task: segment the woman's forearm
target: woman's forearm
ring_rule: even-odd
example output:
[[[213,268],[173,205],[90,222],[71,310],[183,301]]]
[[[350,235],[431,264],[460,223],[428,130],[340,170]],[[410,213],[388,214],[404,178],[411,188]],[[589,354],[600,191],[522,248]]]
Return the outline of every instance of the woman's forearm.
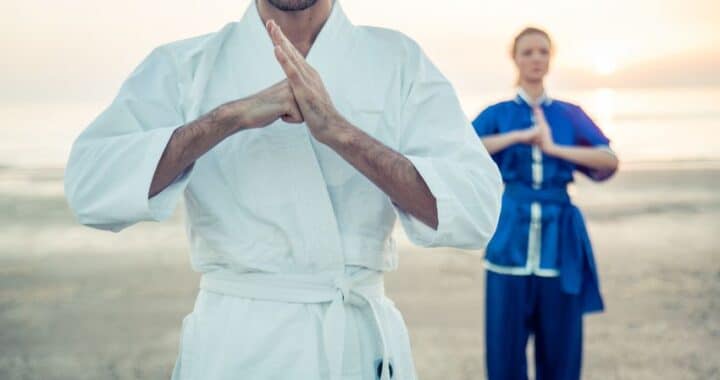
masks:
[[[614,153],[610,150],[605,148],[583,147],[564,146],[560,145],[554,145],[553,147],[545,151],[546,154],[560,158],[573,163],[594,169],[605,170],[615,170],[618,165],[618,159]]]
[[[518,142],[518,135],[514,132],[507,132],[493,135],[489,135],[481,138],[482,143],[490,154],[494,154]]]

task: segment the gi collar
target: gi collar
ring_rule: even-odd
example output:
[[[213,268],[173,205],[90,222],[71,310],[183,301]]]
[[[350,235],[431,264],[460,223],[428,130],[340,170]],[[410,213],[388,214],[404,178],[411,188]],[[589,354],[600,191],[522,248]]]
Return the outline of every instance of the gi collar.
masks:
[[[333,55],[339,53],[338,44],[347,44],[353,31],[353,25],[347,17],[338,0],[334,0],[330,15],[321,29],[311,47],[305,60],[312,64],[316,60],[326,59],[327,55]],[[258,39],[265,49],[272,51],[272,42],[267,32],[259,13],[256,2],[258,0],[252,0],[239,23],[253,36]]]
[[[517,94],[515,98],[515,102],[519,104],[526,104],[530,106],[532,103],[529,96],[522,87],[518,87]],[[552,102],[552,98],[548,96],[546,91],[538,98],[538,103],[539,103],[545,106],[549,106]]]
[[[332,9],[328,18],[315,39],[308,53],[306,60],[312,67],[316,69],[322,78],[328,90],[336,80],[336,73],[348,58],[356,40],[355,35],[356,28],[347,17],[342,8],[339,0],[334,0]],[[261,61],[263,67],[262,75],[270,79],[279,80],[284,77],[279,66],[274,57],[273,44],[262,21],[257,7],[256,0],[252,0],[242,18],[238,23],[237,34],[237,39],[252,50],[245,50],[245,54],[252,53],[257,61]]]

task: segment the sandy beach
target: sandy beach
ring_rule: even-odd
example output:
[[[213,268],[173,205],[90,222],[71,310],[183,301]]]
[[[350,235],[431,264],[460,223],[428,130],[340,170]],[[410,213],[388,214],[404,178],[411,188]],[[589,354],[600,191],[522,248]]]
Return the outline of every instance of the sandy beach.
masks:
[[[169,379],[177,350],[181,320],[192,308],[200,275],[191,271],[181,208],[168,223],[142,223],[117,234],[93,230],[76,223],[62,196],[62,169],[26,170],[0,167],[0,379]],[[720,166],[713,162],[671,166],[641,165],[626,168],[608,183],[597,185],[580,178],[571,191],[577,204],[584,210],[596,253],[607,312],[586,317],[584,379],[720,379],[720,191]],[[481,253],[447,249],[428,250],[411,246],[400,231],[396,232],[401,252],[400,270],[387,276],[387,292],[403,313],[410,330],[416,364],[420,379],[484,379],[483,316],[484,273]]]

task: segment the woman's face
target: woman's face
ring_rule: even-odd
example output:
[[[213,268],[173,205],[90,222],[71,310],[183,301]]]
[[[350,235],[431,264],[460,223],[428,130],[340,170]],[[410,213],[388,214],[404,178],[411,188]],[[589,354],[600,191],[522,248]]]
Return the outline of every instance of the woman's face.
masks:
[[[514,59],[521,81],[530,82],[535,82],[542,81],[548,71],[551,53],[550,41],[541,34],[534,33],[523,36],[519,39],[517,43]]]

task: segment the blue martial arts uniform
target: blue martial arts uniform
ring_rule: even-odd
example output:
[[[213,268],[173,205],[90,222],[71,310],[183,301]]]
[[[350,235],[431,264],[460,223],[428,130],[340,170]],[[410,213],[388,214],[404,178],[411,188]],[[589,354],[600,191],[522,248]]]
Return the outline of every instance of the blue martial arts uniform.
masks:
[[[526,144],[515,144],[492,155],[502,174],[505,188],[498,227],[486,250],[485,264],[488,271],[486,289],[486,355],[489,380],[527,379],[525,350],[529,334],[535,337],[536,372],[538,379],[579,379],[582,349],[582,314],[603,310],[597,272],[590,242],[582,215],[572,203],[566,191],[575,169],[598,181],[609,178],[614,172],[595,170],[544,154],[539,147]],[[609,150],[609,140],[580,107],[543,96],[539,101],[556,144],[570,146],[590,146]],[[521,89],[515,99],[489,106],[472,122],[479,137],[529,128],[534,125],[533,112],[526,95]]]

